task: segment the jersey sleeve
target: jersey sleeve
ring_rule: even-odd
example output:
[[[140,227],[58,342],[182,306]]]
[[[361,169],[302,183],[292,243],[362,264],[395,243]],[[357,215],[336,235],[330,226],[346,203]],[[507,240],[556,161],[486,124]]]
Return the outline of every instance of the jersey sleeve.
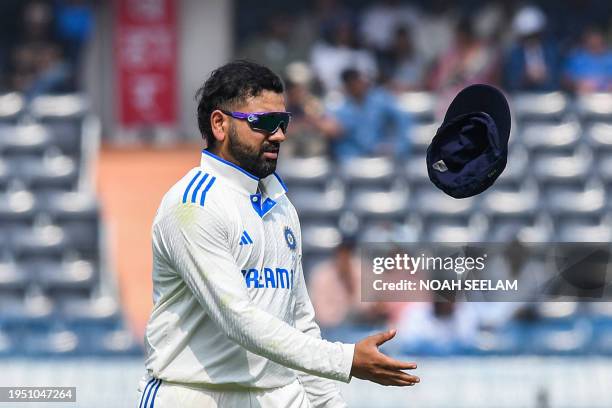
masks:
[[[207,203],[206,207],[179,204],[159,219],[156,225],[158,241],[168,262],[177,270],[212,321],[233,341],[252,352],[284,366],[318,376],[345,382],[349,382],[354,345],[333,343],[308,335],[255,306],[251,301],[240,270],[231,252],[228,216],[224,215],[221,206],[214,206]]]
[[[343,399],[336,384],[332,381],[326,378],[317,377],[310,374],[298,372],[298,377],[305,389],[312,405],[316,408],[344,408],[348,406]],[[295,324],[297,329],[314,338],[321,339],[320,329],[315,320],[315,315],[313,307],[308,294],[303,274],[301,261],[299,265],[298,282],[296,285],[297,295],[295,314]],[[353,350],[351,352],[351,363],[352,365]]]

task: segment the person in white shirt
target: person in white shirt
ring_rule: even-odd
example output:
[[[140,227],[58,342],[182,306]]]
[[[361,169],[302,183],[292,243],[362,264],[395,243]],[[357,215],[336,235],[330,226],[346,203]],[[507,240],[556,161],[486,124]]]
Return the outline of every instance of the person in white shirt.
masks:
[[[192,169],[165,194],[153,223],[153,310],[145,332],[146,373],[139,385],[139,408],[192,407],[256,407],[267,408],[342,407],[346,406],[333,380],[348,382],[355,377],[386,385],[409,386],[419,382],[419,378],[402,371],[416,368],[416,364],[395,360],[379,352],[377,347],[395,336],[394,330],[373,335],[355,344],[334,343],[321,339],[305,284],[301,263],[301,237],[298,216],[287,196],[285,185],[275,171],[280,145],[285,139],[290,116],[285,110],[284,87],[279,77],[267,68],[247,61],[234,61],[215,70],[198,93],[198,124],[208,147],[202,154],[200,166]]]

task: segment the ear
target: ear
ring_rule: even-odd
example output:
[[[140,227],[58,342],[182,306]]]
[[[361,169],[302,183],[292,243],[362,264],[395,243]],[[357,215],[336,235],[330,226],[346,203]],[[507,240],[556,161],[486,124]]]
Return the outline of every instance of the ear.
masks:
[[[211,127],[213,135],[217,142],[222,143],[226,136],[228,132],[229,128],[229,117],[221,112],[220,110],[214,110],[211,114],[210,119],[211,123]]]

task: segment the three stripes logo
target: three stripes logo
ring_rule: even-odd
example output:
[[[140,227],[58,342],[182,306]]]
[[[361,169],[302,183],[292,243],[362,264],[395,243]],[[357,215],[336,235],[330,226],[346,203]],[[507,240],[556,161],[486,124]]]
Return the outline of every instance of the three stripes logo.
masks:
[[[243,231],[242,236],[240,242],[240,246],[246,245],[253,244],[253,241],[249,235],[246,231]]]
[[[140,401],[139,408],[154,408],[155,398],[162,381],[161,379],[151,378],[142,393]]]
[[[192,203],[199,203],[200,206],[204,206],[206,195],[216,180],[215,176],[209,177],[209,173],[203,173],[200,169],[196,174],[190,181],[183,195],[182,199],[182,203],[187,203],[188,201]],[[200,195],[198,201],[198,193]],[[206,184],[203,188],[203,186],[206,182]]]

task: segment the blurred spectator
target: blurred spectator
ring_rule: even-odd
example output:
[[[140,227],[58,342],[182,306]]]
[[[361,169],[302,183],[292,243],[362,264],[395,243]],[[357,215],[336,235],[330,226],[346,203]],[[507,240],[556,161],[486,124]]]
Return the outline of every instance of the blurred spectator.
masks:
[[[601,27],[609,26],[611,22],[612,10],[612,3],[608,0],[566,0],[562,1],[550,1],[541,3],[550,19],[551,31],[564,49],[569,49],[577,46],[580,41],[581,36],[587,28],[593,25]]]
[[[382,155],[404,157],[408,153],[409,145],[407,136],[409,132],[411,123],[409,115],[405,112],[400,110],[394,96],[381,88],[373,87],[370,80],[358,71],[354,69],[348,69],[342,73],[345,95],[342,101],[336,106],[332,108],[332,113],[337,123],[336,127],[329,130],[326,135],[331,138],[332,155],[337,159],[345,160],[355,157],[375,155]]]
[[[392,42],[389,47],[385,51],[381,53],[380,62],[381,80],[393,90],[398,91],[404,91],[419,90],[424,86],[427,64],[423,57],[416,52],[410,33],[406,27],[401,26],[396,29]]]
[[[346,15],[347,11],[344,5],[338,0],[314,0],[313,4],[305,3],[306,9],[292,15],[293,20],[291,27],[291,46],[295,53],[300,56],[299,60],[308,59],[313,45],[320,39],[321,33],[334,24],[335,19],[340,15]]]
[[[515,8],[516,2],[513,0],[498,0],[485,2],[475,5],[468,2],[463,4],[463,12],[467,12],[471,16],[474,23],[474,31],[478,37],[500,48],[505,48],[510,44],[512,31],[511,27],[512,17],[515,13]]]
[[[464,347],[473,343],[478,334],[478,316],[472,303],[456,300],[462,294],[452,287],[443,285],[437,290],[422,290],[417,298],[421,301],[412,302],[402,310],[397,323],[397,341],[401,351],[431,354],[445,354],[459,351]],[[432,271],[424,269],[414,271],[411,278],[413,282],[436,280],[449,283],[457,279],[455,272],[451,270],[438,270]]]
[[[416,52],[429,64],[434,62],[440,55],[448,50],[453,44],[454,33],[453,30],[457,23],[457,3],[450,0],[429,0],[423,4],[424,8],[417,24],[412,29]]]
[[[263,24],[265,31],[260,34],[255,36],[242,47],[238,53],[239,57],[254,61],[264,65],[268,67],[275,72],[282,73],[287,65],[294,60],[304,59],[305,55],[299,55],[290,42],[292,30],[292,21],[291,16],[283,14],[276,14],[269,17],[268,21]]]
[[[516,15],[513,21],[513,30],[517,40],[512,46],[507,57],[504,69],[506,89],[510,91],[549,91],[558,89],[559,84],[558,71],[559,59],[556,45],[543,37],[546,26],[546,17],[541,10],[533,6],[529,6],[521,9]]]
[[[317,77],[321,82],[325,92],[341,89],[341,73],[348,68],[355,68],[371,78],[375,78],[377,74],[377,65],[374,55],[368,50],[364,48],[360,48],[358,40],[356,36],[354,23],[350,17],[346,15],[340,15],[324,35],[325,39],[316,43],[313,48],[311,54],[311,65]]]
[[[309,292],[318,322],[323,329],[341,326],[353,326],[357,325],[366,326],[376,326],[385,324],[393,308],[393,304],[382,302],[361,302],[360,260],[355,251],[355,241],[349,238],[344,240],[336,249],[332,259],[322,263],[315,267],[310,274]]]
[[[13,89],[23,92],[26,98],[30,99],[40,94],[56,92],[64,90],[70,77],[71,71],[69,65],[63,58],[60,45],[53,39],[52,24],[53,17],[51,8],[46,2],[34,1],[26,5],[23,15],[23,31],[21,37],[12,49],[10,77],[11,85]]]
[[[579,93],[601,92],[612,91],[612,51],[606,43],[603,31],[596,27],[591,27],[586,29],[582,36],[582,45],[569,55],[564,68],[564,79],[567,86],[570,90]]]
[[[407,27],[415,26],[418,22],[420,13],[411,6],[402,3],[398,0],[383,0],[366,9],[361,19],[360,31],[367,46],[380,51],[390,48],[395,38],[396,31],[400,26]]]
[[[411,350],[435,354],[443,354],[457,352],[470,345],[475,341],[478,335],[478,317],[472,304],[465,302],[458,303],[452,300],[440,301],[416,303],[405,309],[397,328],[397,340],[404,351]]]
[[[501,251],[491,257],[487,263],[487,267],[482,275],[474,274],[473,279],[490,279],[494,281],[517,281],[518,292],[505,292],[475,291],[470,294],[470,300],[477,311],[480,328],[495,329],[513,320],[528,320],[534,317],[533,305],[542,296],[547,279],[550,273],[546,265],[545,259],[537,255],[533,249],[527,246],[525,242],[517,237],[506,243]]]
[[[21,23],[19,18],[23,7],[23,0],[4,0],[0,2],[0,68],[3,75],[1,78],[1,84],[3,88],[10,88],[9,72],[7,72],[11,59],[11,51],[18,38],[18,34]]]
[[[330,119],[326,114],[323,103],[311,91],[312,73],[307,64],[300,62],[295,62],[288,65],[285,78],[287,110],[292,113],[291,125],[288,129],[287,139],[283,145],[284,155],[305,157],[326,155],[327,151],[327,142],[322,135],[325,131],[325,126],[329,123]]]
[[[56,25],[59,38],[62,41],[65,55],[68,61],[73,68],[73,72],[76,73],[80,71],[81,61],[81,54],[93,31],[94,19],[93,12],[89,0],[65,0],[57,2],[55,13],[56,15]],[[76,78],[72,78],[75,83],[74,89],[76,87]]]
[[[469,19],[464,18],[457,25],[456,32],[455,45],[440,57],[430,79],[430,85],[433,90],[441,93],[439,111],[444,111],[452,98],[462,89],[470,84],[479,83],[497,84],[498,80],[497,70],[498,66],[498,60],[495,50],[485,42],[477,38],[473,31],[473,25]]]

